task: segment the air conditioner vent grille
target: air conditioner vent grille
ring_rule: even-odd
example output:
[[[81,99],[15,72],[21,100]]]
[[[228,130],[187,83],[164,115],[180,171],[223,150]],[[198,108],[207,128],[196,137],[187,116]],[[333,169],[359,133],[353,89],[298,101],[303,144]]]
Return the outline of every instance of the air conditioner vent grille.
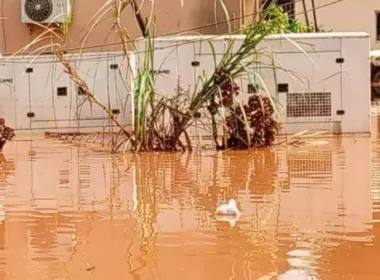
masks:
[[[310,93],[287,93],[287,104],[286,113],[287,117],[295,118],[310,117],[332,117],[332,111],[331,92],[312,92]]]
[[[25,3],[25,12],[28,17],[34,21],[39,22],[47,20],[52,14],[53,12],[53,4],[51,0],[26,0]]]

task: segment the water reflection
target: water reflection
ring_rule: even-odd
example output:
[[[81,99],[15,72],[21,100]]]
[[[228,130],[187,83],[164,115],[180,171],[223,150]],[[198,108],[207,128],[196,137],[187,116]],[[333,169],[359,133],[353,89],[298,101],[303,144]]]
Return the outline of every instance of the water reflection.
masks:
[[[215,153],[210,151],[186,155],[172,153],[144,154],[139,156],[115,157],[69,144],[41,139],[11,142],[0,159],[0,197],[5,208],[6,217],[0,227],[0,279],[41,279],[41,273],[48,279],[297,279],[338,279],[342,276],[377,279],[375,262],[380,256],[376,247],[376,238],[380,237],[378,225],[377,169],[380,162],[376,132],[373,137],[348,137],[311,140],[297,147],[280,146],[262,150]],[[215,219],[213,214],[217,206],[234,197],[243,215],[235,224]]]
[[[6,258],[4,252],[6,246],[5,225],[4,220],[6,215],[5,208],[5,203],[6,201],[4,191],[6,187],[8,181],[8,177],[14,175],[15,165],[12,160],[8,160],[1,152],[0,154],[0,279],[5,279],[7,274],[6,273]]]
[[[157,207],[145,213],[159,230],[169,236],[156,243],[160,261],[167,255],[175,254],[173,247],[174,237],[182,250],[174,249],[179,255],[174,258],[185,264],[175,274],[187,275],[193,271],[195,263],[199,263],[199,268],[203,273],[200,278],[212,278],[215,270],[200,269],[211,251],[213,260],[220,259],[217,265],[226,268],[222,278],[229,278],[232,272],[228,263],[233,260],[237,261],[234,271],[237,279],[245,279],[247,265],[251,274],[256,270],[258,275],[250,275],[255,279],[262,274],[287,276],[301,270],[301,275],[317,275],[321,267],[322,256],[341,244],[350,241],[371,244],[373,240],[370,233],[372,217],[370,187],[371,183],[370,138],[338,138],[329,140],[323,144],[288,149],[280,148],[255,151],[248,154],[244,152],[227,152],[215,155],[198,155],[186,158],[171,154],[164,161],[161,155],[140,157],[136,160],[134,172],[136,177],[139,203]],[[233,230],[225,223],[216,220],[211,216],[217,204],[230,198],[236,198],[244,217]],[[190,250],[205,247],[195,253],[192,262],[184,252],[188,246]],[[158,229],[151,228],[150,234],[154,234]],[[309,252],[300,255],[294,252]],[[170,271],[168,267],[159,271]],[[170,277],[169,273],[162,278]],[[356,165],[360,161],[360,168]]]

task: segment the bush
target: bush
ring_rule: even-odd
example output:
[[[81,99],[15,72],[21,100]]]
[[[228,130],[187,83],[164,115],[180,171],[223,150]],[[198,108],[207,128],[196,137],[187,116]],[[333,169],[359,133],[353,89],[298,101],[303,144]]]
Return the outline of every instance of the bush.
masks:
[[[280,6],[272,5],[268,9],[267,19],[263,21],[260,31],[262,33],[272,34],[289,33],[300,33],[315,32],[316,30],[315,26],[311,24],[310,29],[304,24],[297,19],[290,19],[287,13],[283,12]],[[319,30],[322,31],[322,29],[320,26]]]

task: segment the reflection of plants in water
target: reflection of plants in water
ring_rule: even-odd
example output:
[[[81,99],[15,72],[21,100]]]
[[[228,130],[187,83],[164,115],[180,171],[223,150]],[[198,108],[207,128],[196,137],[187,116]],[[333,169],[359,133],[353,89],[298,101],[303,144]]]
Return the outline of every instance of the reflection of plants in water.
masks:
[[[140,250],[146,256],[152,258],[152,267],[155,267],[157,262],[156,249],[155,247],[157,231],[156,227],[157,221],[157,205],[156,188],[152,186],[152,180],[154,180],[156,176],[150,173],[150,162],[143,159],[147,158],[141,158],[137,156],[135,158],[135,178],[136,182],[132,182],[137,185],[136,192],[137,207],[135,209],[136,212],[137,228],[142,239]],[[142,268],[148,264],[140,258],[139,262],[142,264]],[[133,269],[132,274],[133,274],[139,269]]]
[[[277,187],[277,172],[278,168],[277,149],[271,148],[255,149],[248,154],[243,151],[239,152],[235,151],[223,153],[223,161],[225,164],[223,170],[223,178],[229,186],[235,186],[239,188],[226,188],[226,197],[237,197],[238,203],[241,207],[246,220],[250,220],[250,223],[243,223],[241,227],[258,232],[258,236],[252,236],[251,242],[255,243],[257,242],[261,243],[260,238],[267,235],[265,223],[273,214],[278,215],[275,209],[279,210],[279,195],[280,191]],[[270,201],[270,203],[265,203],[265,201]],[[255,195],[254,202],[252,200]]]
[[[183,209],[196,209],[193,219],[197,221],[194,225],[198,230],[202,228],[209,229],[215,227],[218,232],[217,248],[235,248],[238,244],[246,244],[237,254],[252,253],[241,257],[248,260],[254,258],[255,254],[260,254],[262,260],[268,263],[275,257],[271,256],[278,250],[277,244],[276,233],[270,234],[265,222],[278,206],[276,187],[277,155],[275,149],[261,149],[248,153],[244,151],[234,151],[219,153],[198,152],[192,155],[180,155],[176,153],[145,154],[137,156],[132,161],[135,177],[138,206],[136,210],[139,230],[144,241],[143,246],[145,254],[150,257],[156,258],[155,245],[158,230],[157,219],[160,208],[168,208],[175,200],[180,204],[179,208],[169,210],[181,216]],[[238,204],[245,204],[245,210],[254,209],[254,218],[237,223],[236,227],[232,227],[226,222],[213,221],[212,216],[223,192],[225,193],[224,199],[238,197]],[[252,194],[263,196],[270,196],[272,203],[258,203],[250,201]],[[163,222],[174,223],[177,221],[171,220]],[[249,197],[244,197],[244,191],[248,193]]]
[[[115,210],[121,210],[123,205],[121,204],[123,204],[122,200],[120,196],[120,191],[121,181],[123,177],[122,175],[122,171],[118,168],[117,160],[116,158],[112,158],[111,165],[111,172],[109,180],[109,191],[110,189],[109,198],[109,208],[111,211],[111,216],[114,209]],[[105,184],[106,186],[107,184],[107,175],[106,166],[107,165],[103,164],[103,173]]]
[[[233,269],[239,274],[244,272],[248,267],[247,272],[256,272],[266,270],[264,273],[269,273],[277,270],[277,265],[273,260],[277,259],[277,256],[279,252],[279,248],[276,239],[268,238],[267,232],[264,230],[248,230],[242,227],[241,225],[236,227],[231,228],[227,223],[221,223],[217,224],[218,236],[216,240],[215,249],[217,254],[220,253],[231,255],[231,259],[243,260]],[[236,279],[243,279],[243,277],[237,275]],[[259,279],[253,276],[249,279]]]
[[[276,184],[277,158],[275,149],[260,149],[249,153],[242,151],[234,151],[219,153],[205,153],[199,152],[192,155],[180,155],[176,153],[140,155],[133,162],[136,184],[138,205],[136,211],[139,227],[144,243],[145,254],[155,259],[155,249],[154,245],[157,233],[157,219],[159,208],[165,205],[172,205],[175,200],[179,203],[179,208],[173,209],[173,213],[177,211],[182,223],[182,211],[189,208],[198,210],[194,214],[194,226],[198,229],[202,228],[209,229],[216,226],[216,230],[223,236],[228,233],[235,238],[237,242],[243,242],[255,252],[259,251],[267,255],[268,260],[277,247],[276,233],[268,234],[268,228],[265,223],[272,215],[278,213],[273,209],[278,209],[278,193],[275,186]],[[245,219],[241,222],[237,221],[236,227],[231,227],[228,222],[221,222],[213,220],[213,214],[219,202],[233,197],[238,198],[238,204],[244,206],[243,213]],[[262,196],[269,196],[271,203],[259,203],[251,201],[252,194]],[[177,221],[164,221],[168,223],[174,223]],[[247,216],[245,212],[254,213]],[[248,196],[244,196],[244,192],[248,193]]]
[[[251,194],[262,195],[269,195],[274,193],[277,178],[276,176],[278,167],[278,163],[275,149],[271,148],[269,149],[263,148],[250,151],[249,153],[242,151],[232,151],[223,153],[223,185],[238,187],[230,190],[236,192],[246,190]]]
[[[250,174],[250,184],[249,189],[252,194],[267,195],[271,195],[275,192],[277,176],[278,163],[277,159],[276,150],[272,149],[263,149],[260,151],[254,151],[253,158],[254,172]]]
[[[158,204],[172,204],[173,200],[177,200],[182,209],[187,205],[204,212],[205,210],[209,215],[213,214],[220,201],[221,193],[224,201],[237,196],[239,192],[246,190],[249,194],[262,195],[270,195],[275,192],[277,165],[276,150],[270,149],[260,149],[249,153],[242,151],[234,151],[210,154],[199,152],[192,155],[166,154],[153,154],[139,156],[135,163],[136,181],[138,197],[145,207],[155,205],[157,211]],[[207,216],[200,214],[202,222],[208,222]]]
[[[14,172],[16,168],[16,166],[13,160],[7,160],[3,154],[1,152],[0,155],[0,184],[6,182],[6,178],[11,175],[15,173]]]

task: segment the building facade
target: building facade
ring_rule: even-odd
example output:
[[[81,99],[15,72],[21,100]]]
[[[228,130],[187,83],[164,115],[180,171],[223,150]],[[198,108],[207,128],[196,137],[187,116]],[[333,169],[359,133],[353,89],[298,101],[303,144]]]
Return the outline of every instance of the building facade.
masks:
[[[261,5],[265,5],[269,0],[242,0],[236,1],[224,0],[225,10],[219,1],[215,1],[157,0],[153,8],[156,21],[156,35],[175,34],[215,34],[226,33],[228,29],[226,10],[231,23],[230,28],[235,29],[250,21]],[[335,1],[331,0],[278,0],[277,3],[285,9],[291,17],[295,17],[304,22],[314,23],[313,7],[312,3],[315,2],[317,24],[326,30],[341,31],[364,31],[370,34],[372,39],[372,49],[380,48],[380,2],[375,0],[358,1],[354,0]],[[83,40],[90,28],[89,24],[91,19],[104,4],[104,0],[93,0],[89,1],[73,1],[73,19],[69,31],[69,35],[65,46],[69,49],[85,47],[84,51],[92,52],[101,51],[121,51],[121,45],[117,45],[119,38],[117,32],[113,31],[114,19],[110,13],[105,14],[83,43]],[[22,4],[26,0],[3,0],[0,5],[0,54],[12,54],[27,45],[41,33],[41,28],[30,29],[21,19]],[[127,28],[131,38],[141,37],[141,32],[130,7],[124,11],[121,18],[123,26]],[[149,17],[151,13],[151,3],[144,0],[141,11],[143,19]],[[72,0],[50,0],[54,2],[61,1],[69,2]],[[38,45],[46,44],[46,40]],[[304,13],[305,6],[308,13]],[[214,24],[217,20],[221,24]]]
[[[322,27],[324,31],[349,32],[365,32],[371,35],[371,48],[374,49],[380,48],[380,1],[374,0],[359,1],[355,0],[277,0],[277,4],[282,7],[290,16],[298,19],[305,23],[315,24]],[[273,0],[246,0],[246,6],[253,10]]]
[[[374,49],[380,48],[380,2],[375,0],[358,1],[356,0],[346,0],[338,2],[333,0],[314,0],[316,8],[317,23],[327,30],[340,31],[363,31],[371,35],[371,48]],[[302,1],[296,1],[295,8],[297,16],[300,20],[305,21],[306,19],[305,15],[303,12],[303,6]],[[312,0],[305,0],[306,8],[308,11],[307,16],[310,22],[313,22],[312,5]]]
[[[226,22],[216,25],[212,25],[216,21],[226,21],[225,9],[218,3],[216,10],[214,1],[156,0],[154,7],[154,13],[156,20],[156,35],[163,35],[169,33],[177,33],[186,32],[191,34],[198,33],[212,34],[217,33],[225,33],[228,29]],[[104,5],[105,1],[103,0],[74,1],[70,0],[50,0],[54,3],[58,1],[73,3],[72,10],[73,19],[69,31],[69,35],[66,44],[68,49],[87,47],[84,51],[92,52],[101,51],[116,51],[121,50],[121,45],[103,46],[111,43],[115,43],[119,42],[119,35],[111,29],[115,21],[111,13],[107,13],[92,30],[86,41],[83,43],[83,39],[89,30],[89,23],[91,19],[99,10]],[[22,6],[26,0],[2,0],[0,6],[0,50],[1,54],[11,54],[19,50],[31,42],[41,33],[41,28],[37,27],[32,29],[28,28],[28,25],[22,22],[21,15]],[[122,26],[127,29],[130,34],[131,38],[141,37],[141,33],[134,16],[134,12],[131,7],[123,12],[121,19]],[[228,12],[230,20],[236,18],[231,24],[232,28],[238,27],[243,13],[243,0],[237,1],[225,0],[225,7]],[[137,4],[144,3],[141,10],[143,19],[151,16],[151,2],[136,0]],[[47,44],[48,40],[38,45]]]

